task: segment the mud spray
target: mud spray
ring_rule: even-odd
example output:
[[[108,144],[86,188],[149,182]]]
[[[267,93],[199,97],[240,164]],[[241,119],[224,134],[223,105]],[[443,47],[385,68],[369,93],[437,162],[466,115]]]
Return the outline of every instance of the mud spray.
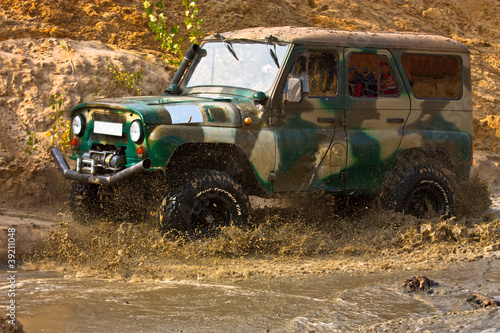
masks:
[[[331,273],[337,271],[358,271],[372,272],[399,267],[403,264],[419,269],[429,269],[457,260],[457,256],[473,258],[482,254],[485,248],[491,247],[500,242],[500,220],[494,218],[489,209],[491,203],[487,186],[475,176],[457,192],[459,217],[443,220],[438,217],[424,220],[392,212],[378,210],[372,202],[358,204],[339,211],[334,199],[315,200],[286,208],[257,208],[248,228],[227,227],[216,237],[209,239],[190,241],[168,234],[162,235],[152,221],[129,221],[119,224],[104,221],[90,226],[79,225],[64,217],[58,228],[50,234],[48,238],[24,254],[24,270],[55,270],[82,276],[93,276],[125,280],[166,280],[177,279],[218,280],[235,280],[255,277],[306,276]]]

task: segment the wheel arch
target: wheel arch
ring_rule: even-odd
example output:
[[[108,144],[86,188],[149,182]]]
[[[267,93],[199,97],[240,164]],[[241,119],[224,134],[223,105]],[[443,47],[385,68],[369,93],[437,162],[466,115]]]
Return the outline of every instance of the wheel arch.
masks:
[[[411,148],[401,151],[395,158],[392,169],[387,175],[386,180],[400,169],[407,165],[424,164],[429,164],[439,168],[449,176],[456,179],[457,171],[452,162],[451,156],[445,149],[439,148],[422,148],[418,147],[416,148]]]
[[[185,143],[178,146],[167,163],[165,169],[165,175],[169,181],[175,181],[198,169],[207,169],[218,170],[226,173],[238,182],[244,188],[248,195],[263,195],[265,192],[259,183],[254,171],[249,162],[248,158],[241,148],[233,144],[223,143]]]
[[[441,170],[454,184],[457,180],[457,170],[453,165],[452,160],[449,154],[446,150],[438,148],[425,148],[418,147],[414,148],[411,148],[401,151],[395,158],[392,166],[387,173],[384,181],[381,186],[380,191],[381,196],[385,196],[388,190],[393,186],[396,179],[397,179],[409,169],[417,165],[431,165]]]
[[[457,181],[457,177],[450,158],[446,152],[438,149],[408,149],[399,156],[381,189],[379,197],[379,201],[383,208],[393,210],[400,211],[406,214],[404,204],[409,205],[409,201],[404,203],[405,198],[409,200],[412,198],[406,197],[410,188],[417,189],[415,186],[420,186],[425,183],[425,188],[435,187],[430,193],[442,193],[442,196],[436,195],[436,205],[444,209],[445,215],[450,216],[454,214],[455,198],[455,192]],[[442,204],[438,204],[441,198]],[[412,183],[414,179],[416,182]]]

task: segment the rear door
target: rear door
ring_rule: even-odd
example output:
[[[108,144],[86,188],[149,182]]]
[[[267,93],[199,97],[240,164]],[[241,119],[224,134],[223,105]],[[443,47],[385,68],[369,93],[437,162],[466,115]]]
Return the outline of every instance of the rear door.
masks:
[[[381,184],[392,165],[393,160],[402,140],[403,129],[410,112],[410,100],[407,94],[391,53],[387,50],[365,50],[351,48],[345,50],[345,68],[346,82],[344,86],[345,104],[345,118],[344,123],[347,139],[347,160],[346,167],[343,177],[346,191],[370,192],[379,189]]]

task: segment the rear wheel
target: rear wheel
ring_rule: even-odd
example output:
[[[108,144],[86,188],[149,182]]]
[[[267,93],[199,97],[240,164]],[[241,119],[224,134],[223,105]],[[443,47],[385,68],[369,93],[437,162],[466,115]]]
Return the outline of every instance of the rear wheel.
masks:
[[[69,204],[71,213],[74,221],[81,224],[88,224],[94,222],[100,216],[101,208],[101,200],[99,194],[99,186],[91,184],[84,184],[77,182],[73,182],[70,193],[70,197]]]
[[[382,203],[386,209],[390,209],[407,214],[423,218],[435,215],[444,216],[448,217],[454,215],[455,203],[455,195],[453,186],[448,177],[440,170],[432,166],[418,166],[408,169],[390,182],[382,198]]]
[[[159,222],[162,231],[176,230],[189,237],[196,238],[204,238],[213,236],[220,232],[220,228],[243,224],[250,214],[250,207],[249,200],[241,186],[225,173],[212,170],[202,170],[194,173],[179,182],[177,186],[173,186],[166,194],[160,207]]]

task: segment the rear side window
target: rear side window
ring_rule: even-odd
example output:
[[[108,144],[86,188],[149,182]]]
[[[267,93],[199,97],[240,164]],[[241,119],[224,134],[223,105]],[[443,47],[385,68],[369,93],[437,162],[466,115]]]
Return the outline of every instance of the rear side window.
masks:
[[[415,98],[455,99],[460,99],[462,96],[462,62],[460,58],[455,56],[423,55],[419,54],[406,54],[401,57],[401,62]]]
[[[368,97],[372,98],[381,97],[392,97],[399,96],[400,93],[395,76],[387,56],[370,53],[353,53],[349,56],[348,65],[348,73],[349,95],[355,97]]]

